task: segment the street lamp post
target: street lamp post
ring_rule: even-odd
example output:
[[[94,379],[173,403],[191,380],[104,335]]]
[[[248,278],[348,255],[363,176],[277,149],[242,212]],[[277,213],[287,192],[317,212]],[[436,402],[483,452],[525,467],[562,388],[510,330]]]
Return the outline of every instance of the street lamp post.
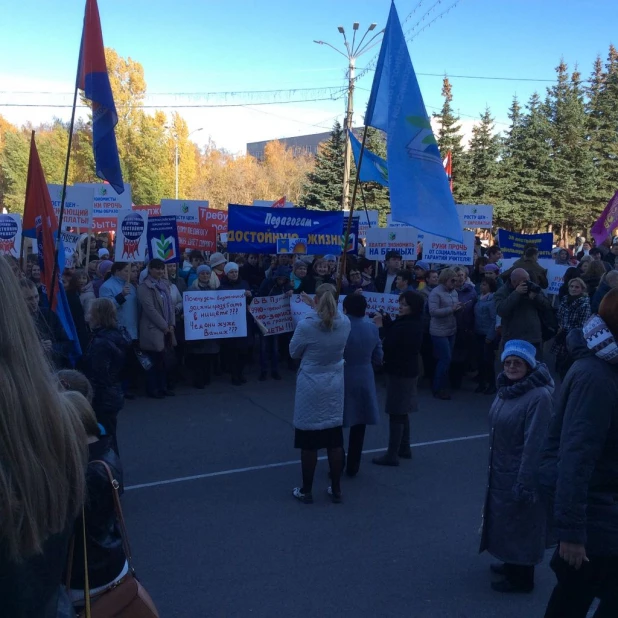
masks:
[[[346,112],[344,122],[345,140],[344,173],[342,206],[344,210],[348,209],[349,201],[350,181],[352,162],[352,153],[348,133],[353,128],[353,99],[354,93],[356,61],[359,57],[377,44],[376,39],[385,31],[383,30],[374,35],[364,44],[366,36],[376,28],[377,23],[371,23],[357,45],[356,37],[359,26],[359,22],[353,22],[353,36],[351,44],[347,39],[344,27],[338,25],[338,31],[342,34],[344,41],[345,53],[331,44],[323,41],[313,41],[318,44],[330,47],[348,60],[348,90]]]
[[[175,142],[175,199],[178,200],[179,198],[179,137],[177,133],[173,133],[173,137]],[[189,133],[188,138],[195,133],[203,130],[203,128],[199,128]]]

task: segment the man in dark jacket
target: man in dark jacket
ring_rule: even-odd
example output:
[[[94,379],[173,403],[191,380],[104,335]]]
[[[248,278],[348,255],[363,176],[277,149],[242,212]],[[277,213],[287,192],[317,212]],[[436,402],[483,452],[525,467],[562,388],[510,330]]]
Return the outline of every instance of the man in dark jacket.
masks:
[[[592,314],[598,313],[599,307],[602,300],[611,289],[618,288],[618,270],[610,270],[604,277],[590,301]]]
[[[402,264],[402,258],[400,253],[396,251],[388,251],[385,257],[385,263],[386,269],[381,272],[376,278],[375,285],[377,292],[387,294],[396,292],[396,281],[398,272],[401,270]]]
[[[576,360],[565,377],[550,426],[541,471],[541,483],[554,498],[553,527],[559,546],[552,559],[551,566],[557,576],[557,584],[550,599],[545,618],[585,618],[595,597],[602,600],[595,616],[618,616],[618,408],[615,404],[618,399],[618,290],[612,290],[601,303],[598,316],[593,316],[582,329],[572,330],[567,339],[568,350]]]
[[[543,320],[555,319],[551,306],[539,287],[531,282],[529,273],[523,269],[520,268],[513,270],[509,280],[494,295],[497,313],[502,319],[501,325],[502,333],[502,347],[509,340],[517,339],[527,341],[537,347],[537,358],[540,358],[543,338]]]
[[[515,269],[523,269],[527,271],[532,281],[543,289],[547,289],[549,285],[547,275],[547,269],[543,268],[538,262],[538,249],[533,246],[528,246],[524,251],[523,257],[515,261],[512,267],[504,273],[501,277],[505,283],[510,278]]]

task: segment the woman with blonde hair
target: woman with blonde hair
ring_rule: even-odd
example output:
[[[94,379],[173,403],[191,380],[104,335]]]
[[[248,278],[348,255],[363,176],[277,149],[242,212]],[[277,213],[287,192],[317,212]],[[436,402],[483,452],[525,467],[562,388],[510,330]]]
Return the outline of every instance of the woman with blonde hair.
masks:
[[[299,322],[289,345],[290,357],[301,360],[297,378],[294,413],[295,448],[300,449],[303,484],[293,490],[294,497],[305,503],[313,503],[312,488],[317,460],[317,451],[323,448],[327,449],[332,485],[329,489],[333,502],[341,502],[341,492],[340,481],[343,465],[344,358],[344,351],[351,328],[349,319],[338,312],[335,287],[329,284],[323,284],[317,289],[314,301],[304,294],[303,299],[315,309]]]
[[[72,403],[57,390],[57,382],[41,350],[37,334],[16,279],[5,259],[0,259],[0,453],[0,581],[1,615],[14,618],[65,615],[70,616],[70,606],[62,585],[62,575],[66,562],[67,549],[76,516],[84,501],[84,474],[87,458],[85,432]]]
[[[89,346],[84,353],[83,362],[84,373],[92,385],[94,391],[93,406],[98,422],[103,426],[107,434],[111,436],[115,452],[119,452],[116,435],[117,431],[117,418],[124,405],[124,395],[122,387],[122,372],[126,362],[126,356],[131,344],[131,338],[127,331],[118,325],[117,311],[113,301],[108,298],[99,298],[92,302],[89,314],[89,324],[92,330],[92,338]]]

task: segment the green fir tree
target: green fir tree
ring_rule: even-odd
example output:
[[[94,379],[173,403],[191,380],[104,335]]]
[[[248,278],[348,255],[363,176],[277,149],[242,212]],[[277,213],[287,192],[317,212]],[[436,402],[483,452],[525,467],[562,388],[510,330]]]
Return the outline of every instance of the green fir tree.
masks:
[[[498,161],[501,150],[501,137],[495,133],[495,125],[488,106],[480,116],[480,123],[474,126],[468,154],[471,172],[470,193],[472,203],[483,204],[493,204],[499,196]]]

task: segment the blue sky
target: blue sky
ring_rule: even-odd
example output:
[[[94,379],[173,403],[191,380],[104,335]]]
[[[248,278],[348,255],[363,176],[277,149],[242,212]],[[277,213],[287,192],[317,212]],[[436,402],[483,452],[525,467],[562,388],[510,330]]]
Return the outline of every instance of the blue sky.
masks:
[[[361,22],[361,31],[374,20],[380,30],[386,23],[390,0],[313,0],[309,2],[274,0],[174,0],[99,0],[105,44],[143,64],[150,95],[148,102],[155,105],[248,102],[248,106],[212,109],[179,109],[192,129],[204,127],[194,138],[202,144],[210,134],[217,144],[236,152],[242,149],[245,142],[315,132],[329,128],[336,116],[343,117],[344,100],[252,106],[251,102],[274,100],[271,94],[232,99],[157,95],[153,93],[246,91],[339,86],[345,82],[345,59],[329,48],[312,43],[319,38],[339,46],[343,43],[336,26],[343,25],[349,33],[353,21]],[[605,59],[610,41],[617,45],[618,3],[611,0],[460,0],[453,9],[422,32],[408,45],[417,73],[551,79],[561,55],[572,68],[577,61],[586,78],[598,53]],[[0,0],[3,27],[0,39],[0,102],[66,103],[75,75],[84,0]],[[486,105],[490,106],[500,129],[506,128],[508,107],[515,92],[524,102],[535,89],[544,94],[548,82],[465,79],[452,77],[455,108],[460,111],[466,132]],[[404,27],[406,32],[425,16],[415,32],[454,4],[455,0],[398,0],[396,4],[402,21],[416,8]],[[39,121],[69,114],[67,109],[0,107],[0,113],[13,122]],[[419,83],[430,112],[441,105],[441,78],[419,75]],[[355,122],[360,124],[372,78],[370,74],[358,82],[355,110]],[[361,68],[379,51],[377,47],[357,61]],[[13,91],[28,91],[34,94],[18,95]],[[44,96],[36,91],[57,93]]]

